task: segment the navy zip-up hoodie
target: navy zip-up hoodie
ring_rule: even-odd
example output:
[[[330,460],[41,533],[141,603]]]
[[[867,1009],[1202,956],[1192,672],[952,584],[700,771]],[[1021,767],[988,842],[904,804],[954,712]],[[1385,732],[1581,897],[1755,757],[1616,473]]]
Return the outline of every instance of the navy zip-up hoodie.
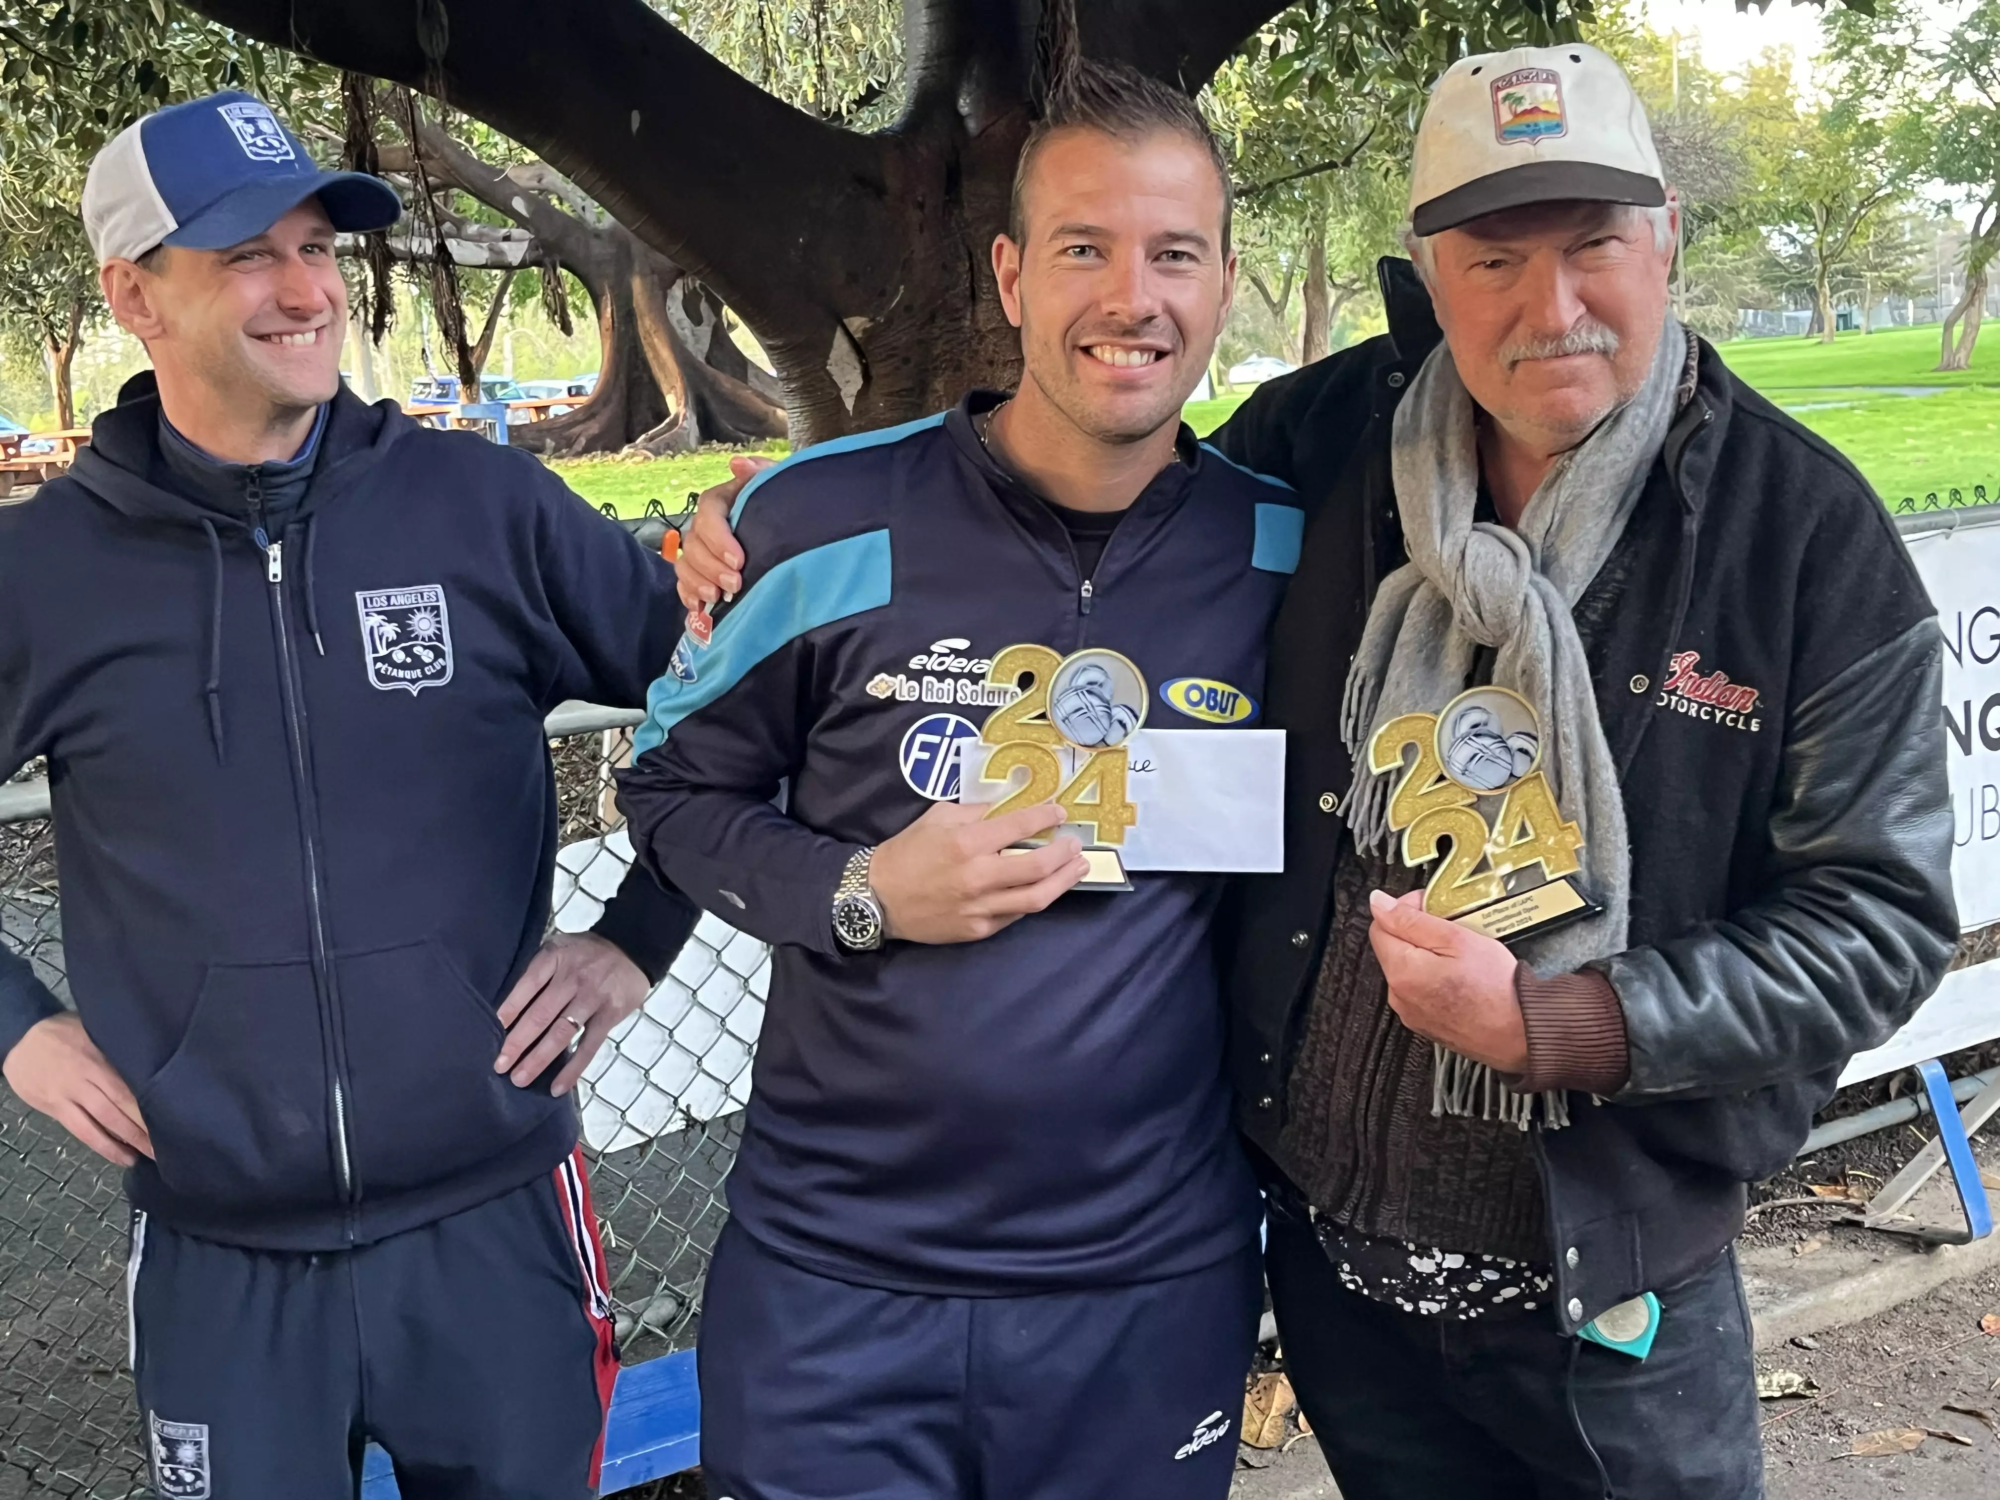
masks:
[[[717,619],[709,645],[685,639],[653,696],[620,792],[637,849],[694,900],[777,947],[744,1138],[727,1190],[736,1224],[780,1256],[834,1279],[920,1293],[983,1295],[1161,1280],[1211,1265],[1255,1239],[1258,1202],[1232,1129],[1222,1063],[1225,1029],[1209,929],[1224,876],[1136,873],[1130,894],[1074,892],[980,943],[845,952],[830,932],[832,893],[852,852],[897,834],[952,788],[939,752],[995,711],[983,679],[993,656],[1011,644],[1113,648],[1137,664],[1152,689],[1146,727],[1232,733],[1225,725],[1177,710],[1161,689],[1194,678],[1261,695],[1267,631],[1296,558],[1300,515],[1290,490],[1188,442],[1124,516],[1087,581],[1060,519],[985,452],[969,420],[990,395],[941,417],[808,450],[745,489],[736,522],[749,559],[745,592]],[[788,812],[770,801],[788,780]]]
[[[386,401],[370,408],[344,390],[331,405],[307,490],[270,534],[257,469],[245,468],[240,506],[189,497],[160,455],[158,397],[131,400],[101,417],[70,473],[0,515],[0,774],[47,756],[63,896],[65,954],[74,1000],[92,1039],[135,1092],[158,1156],[127,1174],[132,1202],[185,1232],[249,1247],[315,1250],[367,1242],[475,1205],[549,1170],[575,1141],[574,1103],[493,1073],[502,1033],[494,1011],[544,937],[558,821],[542,718],[567,698],[637,706],[682,626],[670,571],[525,453],[419,427]],[[641,876],[598,927],[656,972],[685,935],[693,909]],[[0,951],[0,1052],[57,1006],[19,958]],[[621,925],[655,927],[653,958]]]

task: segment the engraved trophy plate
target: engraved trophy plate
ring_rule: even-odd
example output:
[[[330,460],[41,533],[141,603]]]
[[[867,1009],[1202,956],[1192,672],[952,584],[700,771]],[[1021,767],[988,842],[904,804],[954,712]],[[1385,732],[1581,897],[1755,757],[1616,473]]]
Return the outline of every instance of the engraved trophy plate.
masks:
[[[1018,690],[1018,697],[990,714],[978,737],[990,749],[981,780],[1010,784],[1010,793],[992,806],[987,817],[1052,801],[1063,807],[1069,821],[1051,834],[1089,829],[1084,851],[1089,868],[1078,888],[1113,891],[1133,889],[1117,849],[1140,815],[1128,796],[1129,740],[1145,721],[1148,689],[1138,666],[1116,651],[1094,647],[1064,657],[1044,646],[1024,644],[1007,647],[995,656],[986,682]],[[1024,770],[1026,781],[1014,784]]]
[[[1543,741],[1534,708],[1509,689],[1490,686],[1471,689],[1451,701],[1440,714],[1403,714],[1378,730],[1369,747],[1369,768],[1379,775],[1400,772],[1390,795],[1388,823],[1400,838],[1400,857],[1411,869],[1437,863],[1424,894],[1424,910],[1506,943],[1600,911],[1577,884],[1582,833],[1577,824],[1563,819],[1541,765]]]

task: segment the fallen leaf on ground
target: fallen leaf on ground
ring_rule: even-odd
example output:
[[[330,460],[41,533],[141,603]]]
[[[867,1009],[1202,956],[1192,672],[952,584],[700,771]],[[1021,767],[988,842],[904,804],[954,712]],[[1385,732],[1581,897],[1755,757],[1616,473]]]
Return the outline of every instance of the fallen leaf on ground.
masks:
[[[1277,1447],[1287,1435],[1286,1420],[1296,1406],[1296,1400],[1288,1379],[1284,1374],[1273,1372],[1257,1377],[1246,1394],[1241,1427],[1241,1440],[1254,1448],[1265,1449]]]
[[[1892,1456],[1911,1452],[1922,1445],[1928,1435],[1924,1428],[1896,1428],[1876,1431],[1857,1436],[1847,1456],[1868,1457]]]
[[[1774,1370],[1758,1374],[1756,1381],[1756,1391],[1759,1400],[1774,1400],[1797,1395],[1806,1395],[1817,1390],[1816,1384],[1808,1377],[1790,1370]]]
[[[1825,1242],[1823,1238],[1815,1237],[1794,1244],[1792,1253],[1796,1257],[1801,1257],[1815,1253],[1824,1248]]]
[[[1971,1417],[1981,1422],[2000,1436],[2000,1418],[1990,1409],[1950,1403],[1945,1403],[1943,1410]]]
[[[1928,1436],[1939,1438],[1961,1446],[1971,1447],[1976,1446],[1973,1440],[1963,1435],[1953,1431],[1942,1429],[1923,1429]]]
[[[1809,1191],[1816,1196],[1824,1198],[1845,1198],[1850,1195],[1846,1183],[1837,1184],[1808,1184]]]
[[[1300,1434],[1304,1436],[1309,1436],[1313,1435],[1313,1429],[1305,1413],[1301,1409],[1297,1416],[1297,1427]]]
[[[1979,1328],[1983,1334],[2000,1336],[2000,1314],[1989,1313],[1980,1319]]]

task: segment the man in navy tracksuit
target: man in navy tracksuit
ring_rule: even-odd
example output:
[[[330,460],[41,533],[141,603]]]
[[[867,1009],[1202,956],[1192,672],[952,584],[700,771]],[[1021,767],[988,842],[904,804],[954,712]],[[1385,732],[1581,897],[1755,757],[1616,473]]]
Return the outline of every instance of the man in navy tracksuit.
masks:
[[[711,1494],[742,1500],[1222,1496],[1234,1467],[1235,1427],[1261,1299],[1257,1194],[1231,1131],[1222,1012],[1209,933],[1222,876],[1135,873],[1129,893],[1072,891],[1083,861],[1067,837],[1025,855],[1001,850],[1065,821],[1046,805],[993,816],[954,802],[966,770],[952,755],[1014,696],[987,683],[994,658],[1011,645],[1122,653],[1155,689],[1192,677],[1261,695],[1265,636],[1298,551],[1293,494],[1196,444],[1177,418],[1228,310],[1227,176],[1188,100],[1137,75],[1085,67],[1057,91],[1023,154],[1013,232],[995,246],[1000,292],[1022,330],[1027,374],[1012,399],[976,394],[941,416],[808,450],[746,489],[736,518],[750,562],[746,589],[707,631],[691,632],[656,686],[620,793],[642,858],[715,913],[778,946],[748,1118],[706,1293],[700,1349],[704,1467]],[[1110,655],[1029,688],[1073,743],[1100,744],[1134,717]],[[1159,692],[1149,724],[1225,735],[1227,716]]]
[[[158,1494],[168,1500],[333,1500],[354,1495],[364,1440],[389,1449],[404,1496],[579,1498],[593,1492],[616,1352],[569,1089],[607,1031],[639,1004],[690,928],[693,908],[639,873],[610,904],[595,933],[545,942],[558,820],[542,719],[565,698],[637,705],[680,627],[668,571],[528,456],[362,404],[337,379],[346,302],[333,256],[334,229],[379,229],[397,216],[394,194],[375,178],[323,173],[261,102],[228,93],[156,113],[118,137],[94,166],[84,206],[114,314],[148,343],[158,387],[105,413],[69,475],[0,515],[0,777],[46,757],[62,877],[65,951],[78,1014],[67,1015],[21,959],[0,949],[0,1052],[15,1092],[130,1171],[132,1358]]]

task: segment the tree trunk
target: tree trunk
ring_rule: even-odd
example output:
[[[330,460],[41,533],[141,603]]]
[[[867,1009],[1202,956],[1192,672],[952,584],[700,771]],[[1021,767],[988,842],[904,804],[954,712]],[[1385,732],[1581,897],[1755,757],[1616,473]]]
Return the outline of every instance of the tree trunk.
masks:
[[[1988,271],[1982,267],[1968,273],[1963,293],[1943,324],[1941,353],[1937,371],[1963,371],[1968,370],[1979,332],[1988,282]]]
[[[1872,333],[1873,277],[1864,273],[1862,280],[1862,299],[1860,325],[1861,334],[1865,337]]]
[[[1314,220],[1310,231],[1302,290],[1304,316],[1300,342],[1301,362],[1308,365],[1326,357],[1329,351],[1331,315],[1325,251],[1326,223],[1323,210]]]
[[[487,312],[483,327],[475,344],[471,349],[469,360],[475,384],[471,399],[483,399],[479,386],[480,378],[489,359],[500,319],[504,311],[508,294],[517,271],[511,270],[504,273]]]
[[[601,342],[600,374],[592,397],[566,414],[514,429],[510,442],[554,457],[637,448],[652,452],[685,451],[706,442],[756,443],[785,434],[784,410],[750,383],[751,365],[726,335],[720,300],[616,225],[609,225],[566,264],[593,300]],[[701,354],[690,350],[681,326],[706,336]]]
[[[953,402],[971,385],[1010,385],[1018,378],[1019,339],[1002,314],[988,268],[992,238],[1004,227],[1014,167],[1026,130],[1041,0],[907,0],[907,106],[892,129],[864,135],[784,105],[708,55],[651,7],[626,0],[580,0],[552,27],[545,7],[530,0],[338,0],[192,0],[194,8],[240,32],[339,66],[423,89],[523,143],[743,317],[775,364],[798,445],[907,419]],[[1084,54],[1126,63],[1192,91],[1283,5],[1283,0],[1094,0],[1078,17]]]
[[[1828,344],[1835,342],[1836,334],[1835,314],[1830,279],[1830,268],[1823,261],[1815,270],[1815,303],[1819,343]]]
[[[417,143],[433,180],[450,182],[513,220],[531,237],[532,253],[520,241],[462,247],[446,236],[455,259],[471,254],[490,266],[503,253],[516,265],[555,265],[572,272],[591,298],[600,333],[600,373],[593,395],[569,413],[513,429],[510,443],[557,457],[641,447],[647,451],[691,448],[705,442],[751,443],[782,436],[787,431],[782,394],[773,378],[754,367],[726,335],[721,299],[586,201],[542,166],[505,170],[486,164],[433,123],[423,122]],[[479,354],[483,366],[494,325],[490,316]],[[380,155],[390,170],[398,155],[386,148]],[[556,206],[559,195],[574,211]]]
[[[79,301],[71,305],[65,333],[50,331],[46,339],[46,349],[56,408],[57,427],[63,430],[75,429],[77,425],[72,376],[73,359],[80,340],[80,332],[85,310],[83,303]]]
[[[355,392],[363,401],[371,403],[379,399],[374,360],[374,348],[369,337],[369,331],[358,311],[351,309],[348,324],[348,338],[353,354]]]

